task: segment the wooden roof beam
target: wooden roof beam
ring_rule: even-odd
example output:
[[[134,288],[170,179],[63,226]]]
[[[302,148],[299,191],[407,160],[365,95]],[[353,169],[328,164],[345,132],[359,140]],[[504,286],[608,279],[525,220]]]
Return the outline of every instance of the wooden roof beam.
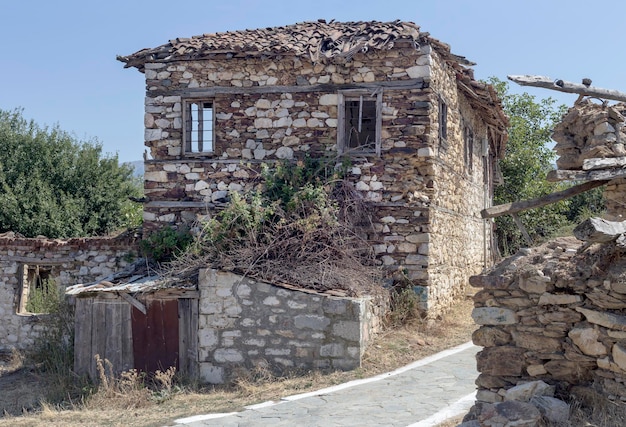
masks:
[[[530,86],[550,89],[562,92],[594,97],[611,100],[626,102],[626,93],[610,89],[605,89],[591,86],[591,80],[587,79],[583,79],[583,84],[578,84],[561,80],[555,80],[544,76],[522,75],[509,75],[508,79],[522,86]]]

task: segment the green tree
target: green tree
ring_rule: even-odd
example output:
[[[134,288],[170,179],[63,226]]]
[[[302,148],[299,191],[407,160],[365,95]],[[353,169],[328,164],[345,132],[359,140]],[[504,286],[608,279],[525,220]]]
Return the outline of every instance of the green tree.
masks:
[[[509,93],[508,84],[492,77],[489,82],[494,85],[502,101],[503,108],[510,119],[509,137],[504,158],[499,164],[505,183],[495,188],[494,205],[539,197],[563,189],[565,184],[550,183],[546,179],[547,172],[554,168],[555,153],[548,146],[551,141],[552,128],[562,117],[567,108],[563,105],[558,106],[553,98],[538,100],[528,93],[518,94]],[[569,201],[565,200],[548,206],[519,213],[520,218],[534,243],[548,237],[568,223]],[[528,245],[510,215],[496,218],[498,245],[503,255],[513,254],[519,247]]]
[[[24,119],[20,108],[12,111],[0,110],[0,197],[0,232],[15,231],[29,237],[44,235],[48,237],[72,237],[102,235],[131,224],[128,219],[137,222],[136,211],[142,208],[133,205],[128,196],[141,196],[141,189],[132,178],[132,167],[119,163],[117,156],[103,156],[102,145],[96,141],[81,141],[56,126],[52,128],[38,126],[35,122]]]

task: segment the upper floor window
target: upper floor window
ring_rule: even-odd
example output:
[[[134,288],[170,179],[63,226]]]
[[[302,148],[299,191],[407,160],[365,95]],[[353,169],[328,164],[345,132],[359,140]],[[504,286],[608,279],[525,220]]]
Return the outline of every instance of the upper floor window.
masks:
[[[464,158],[466,169],[469,174],[472,174],[473,170],[473,162],[474,140],[474,136],[473,131],[470,126],[464,125],[463,133],[464,145]]]
[[[446,150],[448,146],[447,135],[448,109],[447,105],[443,99],[439,96],[438,109],[438,133],[441,150]]]
[[[210,153],[214,151],[214,105],[212,100],[193,100],[185,102],[184,121],[185,128],[184,131],[184,139],[183,144],[185,153]]]
[[[338,117],[338,145],[341,152],[373,152],[380,154],[382,127],[382,92],[371,94],[361,91],[347,91],[339,94]]]

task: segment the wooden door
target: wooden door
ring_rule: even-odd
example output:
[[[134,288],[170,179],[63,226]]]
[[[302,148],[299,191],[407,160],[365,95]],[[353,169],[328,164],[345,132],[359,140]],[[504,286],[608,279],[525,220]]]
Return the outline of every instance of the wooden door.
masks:
[[[178,302],[175,298],[168,300],[149,300],[146,304],[147,311],[145,315],[134,307],[132,309],[132,327],[134,362],[135,368],[144,372],[152,373],[158,370],[164,371],[172,366],[179,368],[179,339]]]

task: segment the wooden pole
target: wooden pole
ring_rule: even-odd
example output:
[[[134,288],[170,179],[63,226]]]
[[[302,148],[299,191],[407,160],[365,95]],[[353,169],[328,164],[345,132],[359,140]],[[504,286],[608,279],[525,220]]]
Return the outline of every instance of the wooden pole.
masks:
[[[499,205],[488,208],[481,211],[482,218],[492,218],[508,214],[514,214],[521,211],[539,207],[558,202],[584,192],[603,185],[610,181],[602,180],[600,181],[592,181],[574,186],[562,191],[549,194],[538,198]]]
[[[578,84],[561,80],[555,80],[544,76],[522,75],[509,75],[508,79],[523,86],[531,86],[545,88],[567,93],[572,93],[581,95],[626,102],[626,93],[615,90],[599,88],[584,84]]]

